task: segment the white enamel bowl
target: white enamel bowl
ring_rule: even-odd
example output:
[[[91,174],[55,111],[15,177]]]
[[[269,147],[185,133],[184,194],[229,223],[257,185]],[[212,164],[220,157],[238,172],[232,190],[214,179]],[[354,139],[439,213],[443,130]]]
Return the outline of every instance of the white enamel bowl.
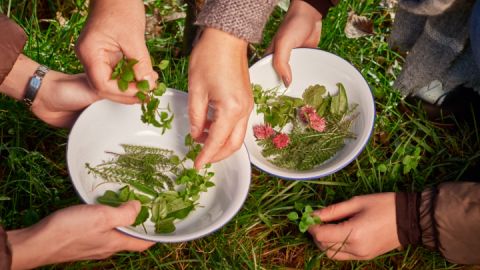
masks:
[[[255,107],[250,117],[246,135],[245,143],[249,153],[252,164],[261,170],[281,178],[296,180],[305,180],[321,178],[339,171],[350,163],[362,152],[369,140],[373,129],[375,114],[374,99],[368,84],[356,68],[348,62],[336,55],[317,49],[299,48],[292,51],[289,63],[292,71],[292,82],[285,94],[299,98],[307,87],[314,84],[324,85],[331,94],[336,94],[337,90],[336,84],[340,82],[345,86],[349,103],[358,104],[356,111],[358,115],[352,127],[352,132],[356,135],[356,139],[349,139],[345,141],[345,146],[332,158],[310,170],[300,171],[286,169],[275,166],[262,156],[261,149],[256,143],[252,128],[255,124],[263,124],[263,114],[257,114]],[[269,89],[280,86],[280,91],[286,89],[272,67],[272,56],[268,55],[250,67],[249,71],[251,82],[260,85],[265,89]]]
[[[189,132],[189,123],[187,109],[187,94],[173,89],[168,89],[165,95],[161,97],[161,106],[166,107],[169,103],[174,115],[173,128],[162,135],[160,129],[143,123],[140,119],[141,111],[139,104],[131,105],[124,105],[104,100],[94,103],[83,112],[72,129],[69,137],[67,155],[69,172],[74,185],[80,197],[88,204],[95,204],[97,197],[102,195],[106,189],[118,190],[123,185],[110,183],[98,185],[104,181],[87,173],[85,163],[96,165],[103,161],[112,158],[104,151],[122,151],[120,144],[125,143],[158,147],[171,149],[181,156],[188,152],[184,144],[184,136]],[[177,222],[175,232],[168,234],[155,234],[153,222],[147,221],[146,226],[147,234],[141,226],[133,227],[120,227],[118,230],[135,237],[158,242],[181,242],[196,239],[207,235],[219,229],[232,219],[242,206],[247,196],[251,178],[251,169],[247,149],[243,147],[227,159],[213,165],[212,168],[215,174],[213,181],[216,185],[200,195],[199,206],[185,219]]]

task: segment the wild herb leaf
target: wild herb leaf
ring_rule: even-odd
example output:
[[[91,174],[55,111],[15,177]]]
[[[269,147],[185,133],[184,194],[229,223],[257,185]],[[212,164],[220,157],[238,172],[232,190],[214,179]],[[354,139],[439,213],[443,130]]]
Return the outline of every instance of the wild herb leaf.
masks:
[[[166,130],[171,128],[171,124],[173,120],[173,115],[169,107],[165,108],[159,108],[160,100],[157,98],[164,94],[166,90],[166,85],[163,83],[157,83],[157,87],[152,91],[147,80],[136,81],[133,66],[139,62],[135,59],[122,59],[117,63],[111,76],[112,80],[117,80],[118,89],[123,92],[127,90],[130,82],[135,82],[138,90],[136,96],[142,103],[141,107],[142,109],[142,114],[141,118],[142,122],[149,124],[162,129],[162,135]],[[163,60],[159,65],[160,70],[164,70],[168,65],[168,60]],[[167,113],[167,117],[163,116]]]
[[[326,91],[325,87],[317,84],[308,87],[304,92],[301,99],[280,95],[275,88],[264,90],[258,85],[253,85],[254,96],[257,103],[257,112],[263,113],[265,125],[254,126],[254,134],[257,138],[257,144],[262,147],[262,155],[272,163],[280,167],[295,170],[309,170],[331,158],[345,145],[345,139],[352,139],[356,136],[349,130],[356,117],[347,117],[354,110],[349,110],[347,97],[343,84],[337,84],[339,90],[336,96],[324,95]],[[291,128],[286,134],[282,128],[289,123]]]
[[[137,145],[122,145],[123,153],[106,152],[114,157],[94,167],[87,163],[86,166],[89,172],[101,178],[107,182],[113,182],[127,184],[116,192],[108,190],[96,200],[100,203],[116,207],[129,200],[139,200],[143,205],[133,226],[142,224],[150,217],[151,221],[155,223],[156,233],[163,233],[175,231],[174,220],[183,219],[194,210],[201,193],[206,191],[215,184],[210,181],[215,174],[207,169],[211,166],[205,166],[205,170],[200,172],[193,168],[186,167],[187,160],[193,161],[195,157],[201,150],[201,146],[192,140],[192,136],[186,135],[184,142],[189,150],[187,155],[182,159],[171,150]]]

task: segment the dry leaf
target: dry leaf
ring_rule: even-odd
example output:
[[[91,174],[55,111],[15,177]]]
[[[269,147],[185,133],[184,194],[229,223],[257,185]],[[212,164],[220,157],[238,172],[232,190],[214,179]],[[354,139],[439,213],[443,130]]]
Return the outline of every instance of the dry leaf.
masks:
[[[373,22],[364,16],[362,16],[356,15],[352,10],[349,14],[347,22],[344,31],[347,37],[350,38],[357,38],[365,36],[372,35],[373,33]]]
[[[61,12],[57,11],[56,14],[56,19],[60,25],[60,26],[64,27],[67,22],[67,21],[63,16]]]

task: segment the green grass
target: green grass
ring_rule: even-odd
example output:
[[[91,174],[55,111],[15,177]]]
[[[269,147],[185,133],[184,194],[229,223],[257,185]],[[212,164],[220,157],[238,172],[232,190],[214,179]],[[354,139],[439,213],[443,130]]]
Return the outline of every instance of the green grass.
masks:
[[[416,106],[406,104],[411,113],[407,114],[400,110],[401,96],[390,87],[403,60],[399,54],[389,49],[386,40],[392,22],[386,11],[379,7],[379,0],[356,1],[345,0],[324,19],[324,32],[320,48],[337,54],[354,64],[368,81],[376,98],[377,117],[373,136],[364,152],[346,168],[331,176],[308,182],[284,181],[254,170],[250,194],[242,210],[224,228],[205,238],[181,244],[158,244],[144,253],[121,253],[107,260],[79,262],[44,267],[44,269],[277,269],[455,269],[460,267],[446,262],[440,255],[421,248],[390,252],[373,260],[364,262],[334,262],[317,249],[307,234],[303,234],[285,218],[295,202],[302,202],[320,207],[358,195],[386,191],[418,191],[443,181],[463,179],[468,169],[479,162],[480,137],[476,129],[459,123],[457,128],[446,129],[426,120],[424,113]],[[50,128],[34,118],[24,105],[0,95],[0,222],[7,230],[31,225],[54,211],[80,202],[69,180],[65,162],[65,154],[68,131]],[[7,13],[27,30],[30,37],[24,51],[28,56],[55,69],[72,73],[81,72],[82,68],[73,51],[73,45],[85,21],[86,8],[81,0],[74,1],[0,0],[0,12]],[[162,24],[163,34],[147,42],[154,59],[171,59],[171,67],[161,75],[169,87],[187,90],[188,59],[181,56],[183,20],[177,20]],[[375,20],[375,35],[358,39],[346,39],[343,30],[349,9]],[[276,10],[268,24],[263,43],[255,46],[255,53],[261,55],[271,39],[283,15],[282,11]],[[173,1],[157,1],[153,3],[164,12],[177,9]],[[68,22],[62,26],[54,17],[57,10]]]

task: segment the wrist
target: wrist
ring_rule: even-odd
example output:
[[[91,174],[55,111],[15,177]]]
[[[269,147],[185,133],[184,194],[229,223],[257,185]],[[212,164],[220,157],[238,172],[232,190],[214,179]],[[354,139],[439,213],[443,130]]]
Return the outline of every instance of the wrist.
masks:
[[[217,45],[218,49],[223,50],[228,50],[232,52],[236,52],[242,55],[247,55],[248,41],[244,40],[233,35],[218,29],[208,27],[203,30],[200,40],[201,43],[207,42],[211,44]]]
[[[39,65],[38,63],[21,54],[17,59],[14,65],[9,73],[3,82],[0,86],[0,92],[5,94],[17,100],[21,100],[24,98],[26,89],[29,82],[32,76],[35,72]]]

